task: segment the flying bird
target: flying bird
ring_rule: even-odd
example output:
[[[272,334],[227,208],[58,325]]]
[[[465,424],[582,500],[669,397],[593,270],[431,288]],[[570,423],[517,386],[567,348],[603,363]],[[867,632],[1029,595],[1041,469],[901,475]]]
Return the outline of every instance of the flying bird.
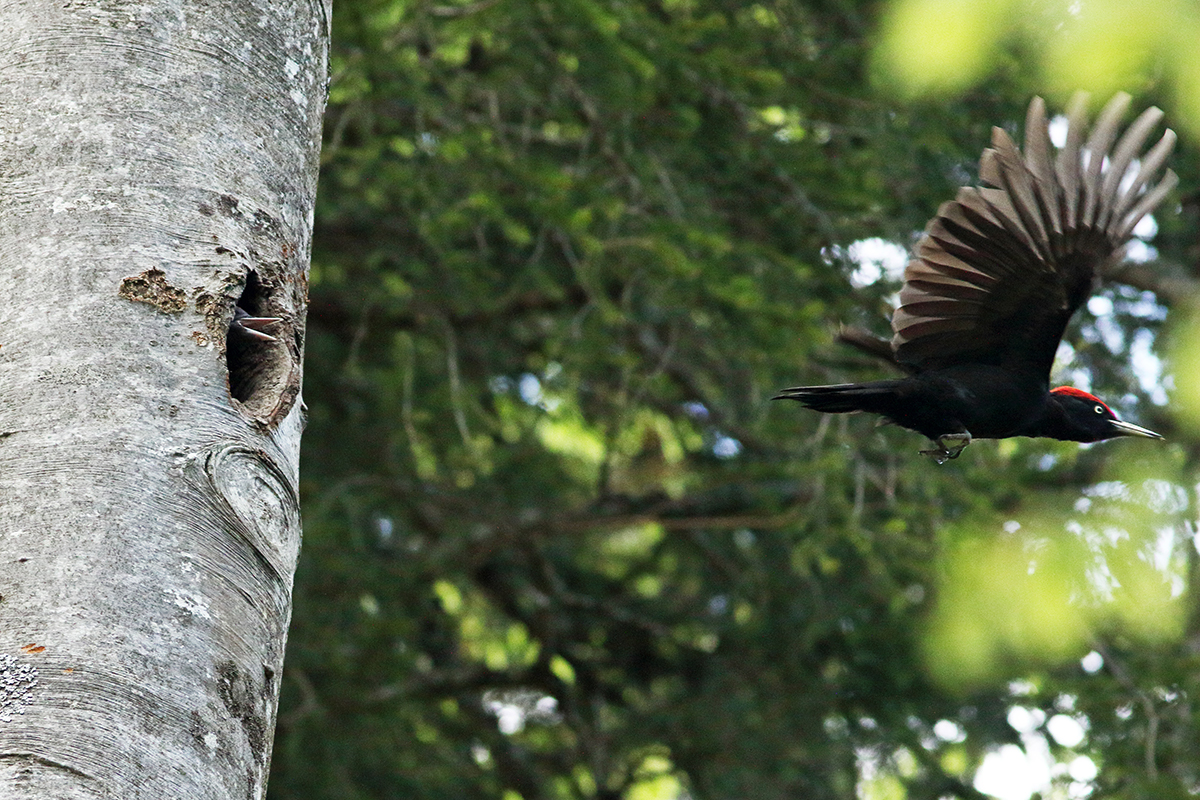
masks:
[[[1091,443],[1119,436],[1164,437],[1118,418],[1104,401],[1076,387],[1049,387],[1050,369],[1069,318],[1090,298],[1106,265],[1119,261],[1137,223],[1160,203],[1179,180],[1171,170],[1156,178],[1177,138],[1169,128],[1155,145],[1142,153],[1151,132],[1164,115],[1157,107],[1144,111],[1118,139],[1121,118],[1130,104],[1130,96],[1118,93],[1105,107],[1087,135],[1086,94],[1079,93],[1068,106],[1066,143],[1054,152],[1043,99],[1034,97],[1027,113],[1023,155],[1005,131],[997,127],[980,163],[980,187],[965,187],[939,208],[907,264],[890,342],[858,329],[844,328],[838,338],[899,367],[908,377],[873,382],[788,388],[776,396],[825,413],[869,412],[930,438],[936,448],[919,451],[941,463],[958,456],[973,439],[1027,436]]]

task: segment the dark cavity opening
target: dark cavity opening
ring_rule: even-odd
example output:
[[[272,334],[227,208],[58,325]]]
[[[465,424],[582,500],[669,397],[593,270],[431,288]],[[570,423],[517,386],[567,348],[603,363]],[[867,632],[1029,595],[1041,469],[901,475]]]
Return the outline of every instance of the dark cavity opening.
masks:
[[[243,292],[235,304],[226,339],[226,355],[230,393],[233,398],[249,406],[257,405],[256,401],[275,386],[280,360],[286,360],[286,354],[280,340],[284,327],[281,321],[266,312],[266,294],[263,286],[255,272],[249,271]]]

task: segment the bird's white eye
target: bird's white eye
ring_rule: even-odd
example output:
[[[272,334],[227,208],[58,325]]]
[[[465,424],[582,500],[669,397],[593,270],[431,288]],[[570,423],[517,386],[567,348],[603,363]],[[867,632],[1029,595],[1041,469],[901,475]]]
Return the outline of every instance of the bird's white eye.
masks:
[[[1098,404],[1094,407],[1094,411],[1098,414],[1103,415],[1105,412],[1104,406]]]

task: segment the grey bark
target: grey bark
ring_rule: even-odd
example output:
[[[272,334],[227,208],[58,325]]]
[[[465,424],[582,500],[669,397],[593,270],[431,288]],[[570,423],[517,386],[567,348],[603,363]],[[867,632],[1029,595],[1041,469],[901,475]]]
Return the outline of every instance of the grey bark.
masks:
[[[300,530],[297,489],[306,280],[326,72],[328,0],[211,1],[5,0],[0,3],[0,798],[255,798],[265,790]],[[226,331],[238,300],[252,314],[278,317],[275,342],[258,342],[226,357]]]

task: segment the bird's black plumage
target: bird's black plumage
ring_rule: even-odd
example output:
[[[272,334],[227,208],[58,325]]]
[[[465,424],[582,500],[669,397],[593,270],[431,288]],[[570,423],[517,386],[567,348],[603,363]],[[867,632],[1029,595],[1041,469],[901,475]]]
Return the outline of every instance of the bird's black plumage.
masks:
[[[828,413],[868,411],[931,438],[939,447],[928,452],[940,461],[957,456],[971,439],[1039,436],[1076,441],[1096,441],[1126,434],[1162,438],[1149,430],[1119,421],[1103,401],[1071,387],[1048,388],[1051,365],[1068,321],[1093,292],[1105,265],[1120,258],[1137,222],[1159,204],[1178,180],[1170,170],[1156,178],[1176,140],[1170,129],[1143,155],[1143,146],[1163,115],[1157,107],[1144,111],[1118,140],[1121,118],[1130,103],[1129,95],[1119,94],[1104,107],[1086,139],[1086,95],[1079,94],[1069,106],[1066,142],[1054,155],[1043,100],[1035,97],[1027,112],[1024,155],[1001,128],[993,128],[992,147],[985,150],[980,164],[981,187],[966,187],[939,208],[907,265],[890,343],[856,329],[844,329],[838,338],[900,367],[909,377],[872,383],[795,387],[777,395]]]

